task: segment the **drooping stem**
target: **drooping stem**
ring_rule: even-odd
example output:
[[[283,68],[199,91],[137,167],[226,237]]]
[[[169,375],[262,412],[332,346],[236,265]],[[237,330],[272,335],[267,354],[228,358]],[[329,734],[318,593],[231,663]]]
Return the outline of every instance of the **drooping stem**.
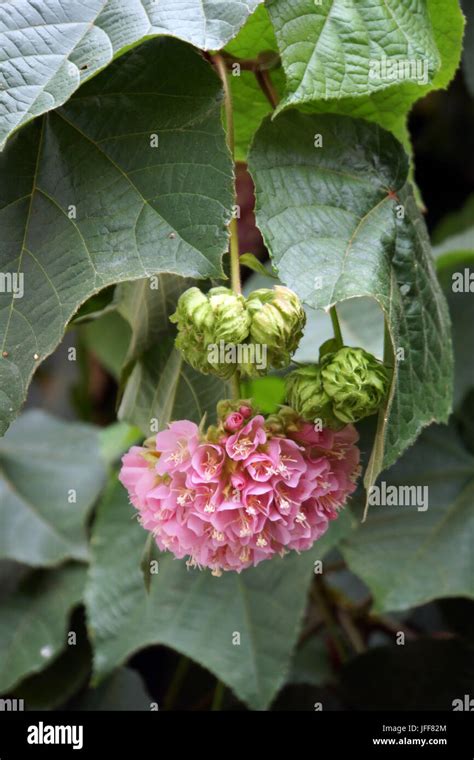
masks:
[[[220,711],[222,707],[222,704],[225,691],[225,686],[219,679],[216,684],[211,707],[211,711]]]
[[[253,72],[259,85],[273,109],[276,109],[279,101],[279,97],[277,92],[273,85],[270,74],[267,70],[257,70]]]
[[[227,133],[227,144],[235,166],[234,153],[235,142],[234,137],[234,123],[232,98],[225,59],[219,54],[214,54],[213,60],[222,82],[224,93],[224,103]],[[240,294],[241,290],[240,259],[237,218],[233,216],[229,225],[230,239],[229,246],[230,264],[231,286],[235,293]],[[232,393],[232,397],[235,399],[240,399],[240,382],[238,370],[236,370],[230,381]],[[234,188],[234,200],[236,200],[235,186]]]
[[[330,315],[333,327],[334,335],[335,339],[337,342],[339,348],[342,348],[344,344],[339,319],[335,305],[330,308]]]
[[[231,287],[237,294],[241,293],[240,257],[239,248],[238,231],[237,220],[234,216],[231,220],[229,227],[230,233],[230,258],[231,280]]]
[[[227,133],[227,141],[230,153],[234,158],[234,128],[233,109],[231,91],[227,73],[227,69],[226,64],[221,54],[215,54],[213,57],[213,61],[220,77],[222,82],[224,93],[224,102]]]
[[[325,585],[323,581],[319,576],[315,576],[314,581],[311,587],[311,596],[316,605],[330,635],[341,662],[347,661],[347,654],[346,649],[339,633],[338,625],[332,611],[331,606],[328,600]]]
[[[191,661],[183,655],[179,661],[172,680],[165,698],[164,707],[165,710],[171,710],[174,706],[176,700],[182,685],[191,665]]]

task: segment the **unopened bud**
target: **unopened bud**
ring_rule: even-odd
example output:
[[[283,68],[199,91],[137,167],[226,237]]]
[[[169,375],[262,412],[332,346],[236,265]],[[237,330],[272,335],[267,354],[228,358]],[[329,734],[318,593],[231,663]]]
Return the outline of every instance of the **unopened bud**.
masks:
[[[267,346],[267,356],[269,365],[278,368],[285,368],[290,362],[291,356],[298,346],[306,320],[306,315],[297,295],[289,289],[283,286],[276,286],[272,289],[259,289],[251,293],[247,300],[247,307],[251,318],[250,331],[250,339],[253,343]]]
[[[371,354],[361,348],[343,347],[334,353],[325,355],[321,362],[321,371],[322,383],[325,393],[332,399],[332,409],[335,416],[345,424],[355,422],[376,412],[379,408],[387,392],[389,379],[386,368]]]

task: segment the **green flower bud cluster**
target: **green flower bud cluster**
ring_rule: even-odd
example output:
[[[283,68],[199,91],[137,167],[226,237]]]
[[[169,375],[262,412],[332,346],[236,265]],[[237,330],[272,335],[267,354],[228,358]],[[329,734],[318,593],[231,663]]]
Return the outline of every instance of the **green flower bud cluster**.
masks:
[[[247,300],[247,307],[251,318],[250,333],[250,339],[253,343],[267,346],[268,361],[271,366],[278,369],[288,366],[292,355],[298,347],[306,321],[306,316],[299,299],[294,292],[283,286],[276,286],[272,289],[259,289],[251,293]]]
[[[178,332],[175,344],[189,364],[195,369],[205,374],[212,373],[226,380],[235,372],[236,364],[231,362],[209,361],[208,346],[223,341],[230,344],[239,344],[248,336],[250,324],[250,318],[247,311],[244,297],[225,287],[212,288],[208,293],[203,293],[198,287],[191,287],[180,296],[175,313],[170,317],[170,321],[177,324]]]
[[[224,379],[230,378],[237,368],[244,375],[252,376],[265,375],[269,367],[282,368],[288,365],[302,335],[306,318],[304,310],[297,296],[286,287],[278,286],[272,289],[258,289],[247,298],[224,287],[215,287],[205,294],[196,287],[190,288],[180,296],[175,313],[169,319],[177,324],[178,332],[175,344],[190,365],[204,374],[214,374]]]
[[[386,368],[372,355],[361,348],[344,347],[336,351],[324,354],[317,365],[308,365],[289,374],[286,380],[288,402],[303,419],[310,421],[320,419],[323,425],[336,429],[350,423],[356,422],[375,413],[379,408],[388,391],[389,377]]]

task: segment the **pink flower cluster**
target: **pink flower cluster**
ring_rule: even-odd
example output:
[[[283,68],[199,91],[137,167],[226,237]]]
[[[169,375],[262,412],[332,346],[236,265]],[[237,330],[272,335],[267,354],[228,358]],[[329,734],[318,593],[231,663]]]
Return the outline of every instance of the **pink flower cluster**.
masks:
[[[350,424],[338,432],[327,429],[318,432],[308,423],[300,422],[278,432],[244,403],[204,435],[193,422],[184,420],[171,423],[168,430],[158,433],[153,448],[134,446],[123,458],[120,480],[127,489],[132,503],[138,509],[142,526],[154,534],[158,547],[172,552],[178,558],[188,557],[188,566],[210,567],[216,576],[223,570],[242,570],[291,549],[298,551],[307,550],[326,531],[329,521],[336,517],[339,509],[354,490],[359,470],[359,450],[355,444],[359,436]]]

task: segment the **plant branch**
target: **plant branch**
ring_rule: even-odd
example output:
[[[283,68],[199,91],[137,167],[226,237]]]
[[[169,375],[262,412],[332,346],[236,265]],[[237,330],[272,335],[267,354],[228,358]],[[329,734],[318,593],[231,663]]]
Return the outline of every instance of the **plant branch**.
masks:
[[[358,654],[365,652],[367,648],[360,632],[349,612],[339,607],[338,612],[338,618],[347,638],[351,644],[354,651]]]
[[[181,656],[175,671],[164,701],[164,709],[167,711],[172,709],[174,705],[182,685],[190,667],[191,662],[185,655]]]
[[[337,342],[339,348],[342,348],[344,344],[339,319],[335,305],[330,308],[330,315],[332,323],[335,338]]]
[[[220,54],[229,70],[230,69],[237,64],[241,70],[245,70],[254,73],[258,71],[273,69],[277,68],[281,66],[281,60],[279,54],[270,50],[261,52],[256,58],[241,58],[231,54],[226,51],[222,51]]]
[[[234,156],[235,148],[234,127],[233,108],[231,91],[227,71],[226,63],[222,55],[214,54],[213,60],[222,82],[224,93],[224,103],[226,122],[227,144],[235,167],[235,161]],[[229,227],[230,237],[229,245],[231,288],[237,294],[241,294],[240,253],[239,246],[237,217],[232,216]],[[235,400],[240,398],[240,379],[237,369],[230,381],[232,396]],[[234,185],[234,200],[236,200],[236,191]]]
[[[322,578],[316,576],[312,585],[311,591],[311,595],[324,621],[326,627],[333,641],[336,650],[342,663],[347,660],[347,652],[339,632],[337,620],[335,618],[332,611],[331,605],[327,597],[326,589]]]
[[[401,632],[405,634],[408,639],[412,640],[418,638],[418,633],[413,629],[398,621],[378,615],[370,614],[368,617],[368,623],[374,627],[383,630],[388,633],[396,636]]]
[[[224,92],[224,103],[227,133],[227,143],[233,160],[234,158],[234,125],[232,99],[230,87],[227,74],[227,68],[224,60],[221,54],[215,54],[212,58],[222,83]]]
[[[279,102],[279,97],[271,79],[271,77],[268,70],[259,69],[254,71],[255,76],[258,83],[273,109],[275,109]]]
[[[225,691],[225,685],[218,679],[215,689],[211,707],[211,711],[220,711],[222,708],[222,704]]]

